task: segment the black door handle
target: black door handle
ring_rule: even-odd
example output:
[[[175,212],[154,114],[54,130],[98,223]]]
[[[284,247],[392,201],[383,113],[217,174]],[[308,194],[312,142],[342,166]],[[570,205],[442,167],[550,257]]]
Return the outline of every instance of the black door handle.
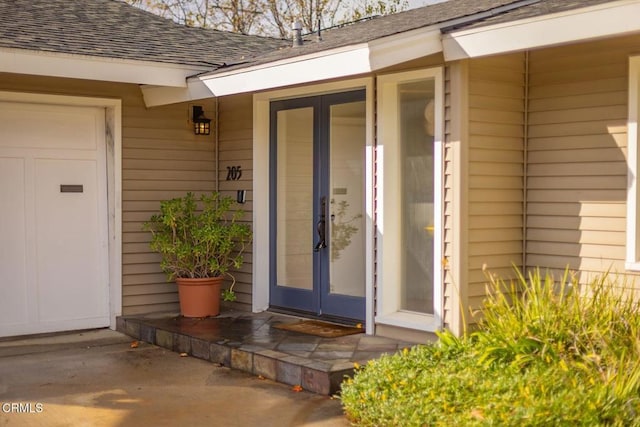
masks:
[[[326,241],[325,234],[326,220],[322,219],[318,221],[317,226],[317,230],[319,239],[318,243],[314,246],[314,251],[317,252],[321,249],[326,248]]]
[[[316,226],[317,231],[319,239],[318,243],[315,245],[314,250],[316,252],[320,251],[319,250],[327,247],[326,242],[326,197],[322,197],[321,200],[320,218]]]

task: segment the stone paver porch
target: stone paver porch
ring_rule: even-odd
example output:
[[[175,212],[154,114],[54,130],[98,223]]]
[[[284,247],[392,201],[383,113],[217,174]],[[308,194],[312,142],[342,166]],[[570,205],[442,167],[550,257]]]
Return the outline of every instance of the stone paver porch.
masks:
[[[181,317],[175,313],[159,313],[147,315],[118,317],[117,330],[136,339],[189,355],[290,385],[300,385],[303,389],[325,395],[331,395],[338,391],[345,375],[352,375],[355,363],[363,364],[386,353],[392,353],[414,344],[381,337],[370,336],[363,333],[335,338],[323,338],[274,328],[276,324],[296,322],[299,318],[269,312],[251,313],[229,311],[212,318],[196,319]]]

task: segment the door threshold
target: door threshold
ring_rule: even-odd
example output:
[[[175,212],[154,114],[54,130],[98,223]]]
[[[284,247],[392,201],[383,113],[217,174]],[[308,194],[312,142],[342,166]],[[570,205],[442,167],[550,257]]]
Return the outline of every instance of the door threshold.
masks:
[[[313,313],[297,310],[280,307],[271,306],[266,311],[291,316],[306,320],[318,320],[343,326],[357,327],[365,329],[366,326],[364,320],[352,319],[329,315],[324,314],[320,315]]]

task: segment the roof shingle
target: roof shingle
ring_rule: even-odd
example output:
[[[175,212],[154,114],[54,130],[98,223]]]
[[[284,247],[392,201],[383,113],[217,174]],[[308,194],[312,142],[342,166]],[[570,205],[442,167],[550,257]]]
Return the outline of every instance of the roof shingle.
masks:
[[[450,0],[390,15],[377,17],[367,20],[324,31],[322,35],[322,41],[316,41],[312,35],[307,36],[303,46],[281,48],[250,59],[238,64],[233,64],[213,71],[209,74],[215,74],[231,70],[278,61],[371,41],[396,34],[431,26],[439,26],[443,32],[489,25],[496,23],[508,22],[610,2],[616,0]],[[449,26],[456,22],[455,27]],[[478,19],[473,19],[476,14]]]
[[[504,12],[498,15],[465,25],[465,29],[473,28],[497,24],[510,22],[556,13],[583,8],[616,1],[617,0],[539,0],[537,2]]]
[[[282,46],[284,42],[278,39],[244,35],[208,29],[186,27],[116,0],[0,0],[0,47],[92,56],[200,66],[209,64],[213,69],[233,59],[237,59]]]
[[[385,16],[377,16],[370,19],[325,30],[322,33],[322,41],[316,41],[315,35],[306,35],[304,46],[291,47],[292,43],[287,47],[268,52],[243,63],[238,67],[256,65],[271,62],[362,43],[397,34],[450,21],[514,3],[518,3],[522,0],[448,0],[448,1]]]
[[[131,6],[119,0],[0,0],[0,47],[136,60],[142,60],[187,65],[206,66],[219,71],[231,68],[242,68],[358,44],[424,27],[440,25],[444,27],[455,20],[486,12],[500,10],[499,14],[463,23],[454,29],[470,28],[522,19],[610,2],[614,0],[451,0],[391,15],[376,17],[356,23],[325,30],[322,34],[322,41],[316,41],[314,36],[308,35],[303,46],[294,48],[289,41],[264,37],[250,36],[214,30],[186,27]]]

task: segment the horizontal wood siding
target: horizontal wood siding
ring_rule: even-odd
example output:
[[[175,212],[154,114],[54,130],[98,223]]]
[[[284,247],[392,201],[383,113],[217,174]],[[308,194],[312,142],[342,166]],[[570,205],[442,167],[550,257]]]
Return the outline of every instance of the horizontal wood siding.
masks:
[[[150,234],[142,231],[142,223],[159,210],[160,201],[182,196],[188,192],[198,195],[215,190],[215,153],[214,136],[194,136],[190,119],[190,105],[185,103],[146,109],[137,87],[133,87],[127,103],[123,98],[123,141],[122,160],[123,218],[123,314],[146,313],[156,311],[175,310],[179,307],[176,285],[167,281],[167,277],[159,268],[160,257],[149,249]],[[213,118],[215,114],[213,102],[199,102],[208,118]]]
[[[252,95],[248,94],[220,98],[218,107],[219,111],[219,169],[218,176],[220,193],[236,198],[238,190],[246,190],[246,204],[239,206],[244,212],[244,219],[248,224],[252,224],[253,204],[252,184],[253,180],[252,166],[253,160],[252,152],[253,148],[253,104]],[[252,258],[251,245],[246,252],[244,265],[237,271],[230,272],[237,279],[234,288],[238,300],[231,305],[236,309],[250,311],[252,300]],[[233,180],[229,173],[231,167],[239,168],[242,172],[239,180]],[[228,279],[226,284],[227,288],[231,283]]]
[[[215,153],[213,136],[194,136],[189,120],[190,105],[180,104],[146,109],[138,85],[53,78],[0,74],[0,90],[20,91],[61,95],[115,98],[122,100],[122,209],[123,225],[122,307],[124,315],[178,309],[176,287],[168,282],[159,267],[159,257],[148,249],[149,234],[141,231],[142,223],[158,210],[161,200],[182,195],[189,191],[198,193],[215,190]],[[197,103],[204,106],[205,114],[211,118],[214,114],[212,101]]]
[[[634,36],[530,52],[530,80],[528,165],[527,253],[526,262],[529,267],[538,266],[561,270],[567,267],[582,271],[585,278],[610,269],[619,272],[624,272],[627,168],[626,163],[626,142],[628,55],[638,51],[640,37]]]
[[[468,267],[466,289],[467,301],[471,309],[479,308],[485,296],[486,275],[483,271],[483,265],[493,273],[508,277],[513,274],[512,264],[521,265],[523,259],[524,153],[525,58],[522,53],[474,60],[469,61],[468,152],[468,237]],[[470,324],[476,321],[467,315],[467,319]]]

